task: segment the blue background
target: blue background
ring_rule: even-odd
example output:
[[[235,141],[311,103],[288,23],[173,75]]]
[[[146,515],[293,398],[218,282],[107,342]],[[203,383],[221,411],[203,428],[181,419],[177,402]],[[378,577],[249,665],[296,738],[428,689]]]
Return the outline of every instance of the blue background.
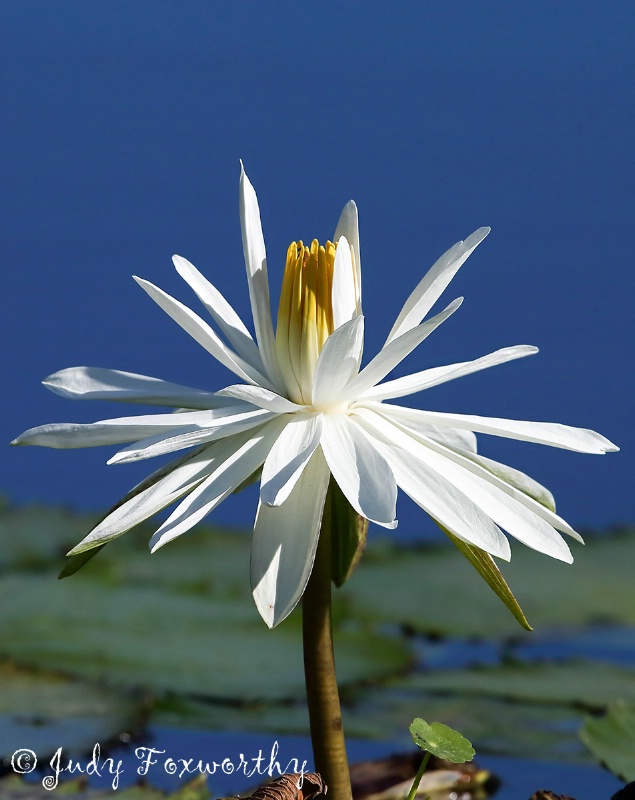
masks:
[[[468,261],[441,301],[465,295],[463,308],[408,359],[407,371],[474,358],[508,344],[536,344],[542,353],[411,397],[412,405],[439,410],[561,422],[597,429],[622,447],[622,454],[596,457],[481,436],[481,452],[525,470],[553,489],[562,514],[577,527],[633,521],[633,256],[635,77],[635,4],[626,2],[445,0],[412,3],[238,3],[20,0],[0,4],[2,159],[0,238],[2,245],[2,438],[7,442],[27,427],[54,421],[86,421],[140,411],[138,407],[65,401],[39,386],[41,378],[64,367],[86,364],[138,372],[214,391],[234,380],[160,310],[129,278],[138,273],[198,309],[169,260],[175,251],[193,261],[249,319],[238,215],[238,161],[241,157],[259,195],[275,306],[286,247],[291,240],[331,237],[342,205],[352,196],[359,206],[368,358],[380,347],[407,295],[442,251],[483,224],[494,230]],[[1,460],[0,487],[13,502],[44,501],[104,510],[157,464],[105,467],[113,448],[67,451],[7,447]],[[249,525],[255,510],[254,492],[227,501],[211,518],[225,523]],[[432,528],[423,514],[402,498],[399,528],[412,535]]]

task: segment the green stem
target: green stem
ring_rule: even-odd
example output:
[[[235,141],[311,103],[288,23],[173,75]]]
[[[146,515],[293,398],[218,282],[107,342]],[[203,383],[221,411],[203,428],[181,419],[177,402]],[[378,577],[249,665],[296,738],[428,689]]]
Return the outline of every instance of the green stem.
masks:
[[[414,800],[416,793],[430,757],[430,752],[426,752],[415,777],[411,788],[407,797],[407,800]]]
[[[329,488],[324,509],[322,526],[312,573],[303,597],[303,641],[305,677],[315,769],[321,775],[328,787],[328,796],[333,800],[351,800],[352,795],[335,669],[331,624],[331,492]]]

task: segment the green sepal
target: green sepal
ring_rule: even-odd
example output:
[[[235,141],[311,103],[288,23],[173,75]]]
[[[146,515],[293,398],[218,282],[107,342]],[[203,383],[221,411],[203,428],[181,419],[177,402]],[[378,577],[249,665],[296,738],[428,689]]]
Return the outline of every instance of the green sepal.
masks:
[[[330,513],[331,529],[332,579],[336,587],[341,587],[348,579],[357,565],[366,546],[368,527],[368,520],[358,514],[349,503],[335,480],[331,477],[325,509],[325,513]]]
[[[491,555],[483,550],[460,539],[437,522],[439,526],[450,540],[468,560],[495,593],[504,603],[522,627],[529,631],[533,630],[526,618],[521,608]]]
[[[474,757],[475,751],[470,742],[457,731],[439,722],[433,722],[429,724],[421,718],[415,718],[409,728],[414,742],[417,746],[437,757],[457,764],[471,761]]]

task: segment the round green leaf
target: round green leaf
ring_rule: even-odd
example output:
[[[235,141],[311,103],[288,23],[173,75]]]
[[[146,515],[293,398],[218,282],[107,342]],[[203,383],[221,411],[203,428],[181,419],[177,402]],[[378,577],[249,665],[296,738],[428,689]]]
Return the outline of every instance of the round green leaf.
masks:
[[[413,740],[421,749],[426,750],[437,757],[456,763],[464,763],[473,759],[475,752],[470,742],[457,731],[439,722],[433,722],[429,724],[421,718],[415,718],[410,726],[410,730]]]

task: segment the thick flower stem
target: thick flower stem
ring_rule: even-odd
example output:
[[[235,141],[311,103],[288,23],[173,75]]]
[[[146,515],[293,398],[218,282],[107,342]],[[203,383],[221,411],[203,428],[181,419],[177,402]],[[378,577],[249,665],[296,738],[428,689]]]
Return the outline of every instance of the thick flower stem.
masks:
[[[311,576],[303,597],[303,639],[305,675],[315,769],[321,775],[328,787],[328,796],[334,800],[351,800],[352,795],[342,722],[334,659],[331,624],[331,490],[327,495],[317,552]]]

